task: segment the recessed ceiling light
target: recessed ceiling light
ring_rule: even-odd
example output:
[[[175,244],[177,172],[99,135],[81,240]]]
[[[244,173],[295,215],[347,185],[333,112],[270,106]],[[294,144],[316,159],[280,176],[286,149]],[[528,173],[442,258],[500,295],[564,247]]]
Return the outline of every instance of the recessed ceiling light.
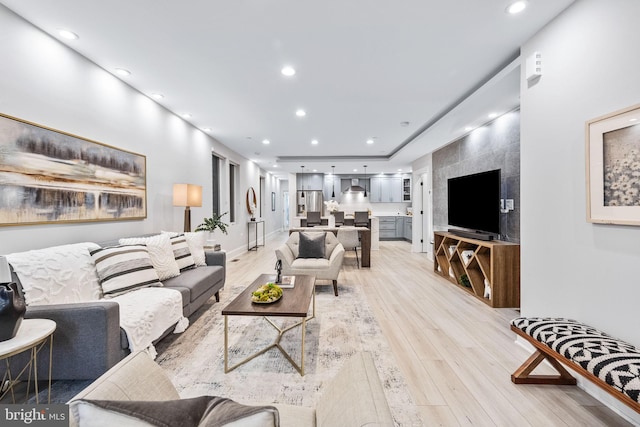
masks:
[[[466,131],[468,132],[473,130],[475,128],[468,126],[466,128],[465,126],[465,131]]]
[[[63,38],[69,40],[75,40],[79,39],[79,36],[75,33],[69,30],[64,29],[60,29],[58,32],[59,35]]]
[[[212,129],[208,127],[206,127],[202,129],[206,132],[211,132]]]
[[[353,169],[353,172],[357,172],[358,171],[357,167],[356,169]]]
[[[633,118],[628,121],[632,122],[636,121],[639,119],[635,118]]]
[[[402,172],[402,169],[397,169],[398,172]]]
[[[273,164],[272,166],[273,168],[277,168],[279,166],[277,164]]]
[[[313,172],[317,172],[317,169],[313,169]]]
[[[285,76],[289,77],[295,75],[296,73],[296,71],[293,67],[289,66],[285,66],[281,69],[281,73]]]
[[[123,76],[127,76],[131,75],[131,72],[125,69],[121,68],[116,68],[115,71],[118,75]]]
[[[297,109],[295,113],[297,117],[302,117],[306,116],[306,111],[302,109]]]
[[[183,118],[188,119],[192,117],[193,116],[189,113],[183,113],[182,116]]]
[[[488,118],[492,119],[493,118],[497,117],[498,115],[497,113],[493,112],[489,114],[488,113]]]
[[[262,143],[266,145],[270,144],[270,141],[268,139],[264,139],[263,141],[262,139]]]
[[[312,146],[313,145],[317,145],[319,143],[317,139],[316,141],[315,139],[311,141]]]
[[[159,100],[164,99],[164,95],[160,93],[153,93],[152,92],[151,97],[157,100]]]
[[[522,12],[527,6],[527,2],[523,0],[519,0],[512,3],[507,7],[506,11],[510,14],[516,14]]]
[[[374,143],[374,140],[373,139],[369,139],[365,142],[370,145]]]

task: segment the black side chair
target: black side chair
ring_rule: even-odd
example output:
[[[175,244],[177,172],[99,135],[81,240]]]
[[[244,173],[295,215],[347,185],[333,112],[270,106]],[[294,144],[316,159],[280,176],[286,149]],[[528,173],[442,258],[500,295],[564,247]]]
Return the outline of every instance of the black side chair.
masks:
[[[321,225],[321,213],[318,211],[309,211],[306,218],[307,222],[306,223],[307,227],[312,227],[317,225]]]
[[[356,211],[354,214],[354,226],[359,227],[369,227],[369,216],[367,211]]]
[[[338,227],[343,226],[344,224],[344,212],[342,211],[337,211],[333,213],[335,221],[335,226]]]

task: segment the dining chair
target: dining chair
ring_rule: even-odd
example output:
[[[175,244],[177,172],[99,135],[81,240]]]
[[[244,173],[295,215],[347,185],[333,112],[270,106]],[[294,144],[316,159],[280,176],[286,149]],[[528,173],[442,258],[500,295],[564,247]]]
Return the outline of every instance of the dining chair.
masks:
[[[309,211],[308,213],[307,211],[306,222],[306,226],[308,227],[312,227],[317,225],[321,225],[321,213],[318,211]]]
[[[344,248],[345,252],[352,250],[355,252],[356,260],[356,264],[359,269],[360,265],[357,248],[361,246],[358,231],[353,227],[346,227],[340,227],[337,232],[337,238]]]
[[[342,211],[337,211],[333,213],[333,214],[335,221],[335,226],[338,227],[343,226],[344,224],[344,212]]]
[[[354,225],[357,227],[369,227],[369,215],[367,211],[356,211],[354,214]]]

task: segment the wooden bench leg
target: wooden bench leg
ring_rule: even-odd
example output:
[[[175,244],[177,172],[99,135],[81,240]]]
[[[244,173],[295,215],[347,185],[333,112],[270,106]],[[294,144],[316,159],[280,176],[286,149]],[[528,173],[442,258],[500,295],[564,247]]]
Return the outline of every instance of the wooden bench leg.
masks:
[[[555,359],[537,350],[511,375],[512,382],[516,384],[542,384],[565,385],[576,385],[576,379]],[[555,368],[559,375],[531,375],[531,372],[545,359]]]

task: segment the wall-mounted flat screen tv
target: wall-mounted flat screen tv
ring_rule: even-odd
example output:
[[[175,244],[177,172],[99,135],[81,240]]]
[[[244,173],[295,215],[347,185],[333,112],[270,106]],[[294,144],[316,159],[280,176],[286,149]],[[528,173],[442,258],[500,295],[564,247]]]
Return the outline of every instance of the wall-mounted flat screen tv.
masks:
[[[448,224],[454,226],[477,231],[500,234],[500,190],[501,176],[500,169],[463,176],[448,179]]]

